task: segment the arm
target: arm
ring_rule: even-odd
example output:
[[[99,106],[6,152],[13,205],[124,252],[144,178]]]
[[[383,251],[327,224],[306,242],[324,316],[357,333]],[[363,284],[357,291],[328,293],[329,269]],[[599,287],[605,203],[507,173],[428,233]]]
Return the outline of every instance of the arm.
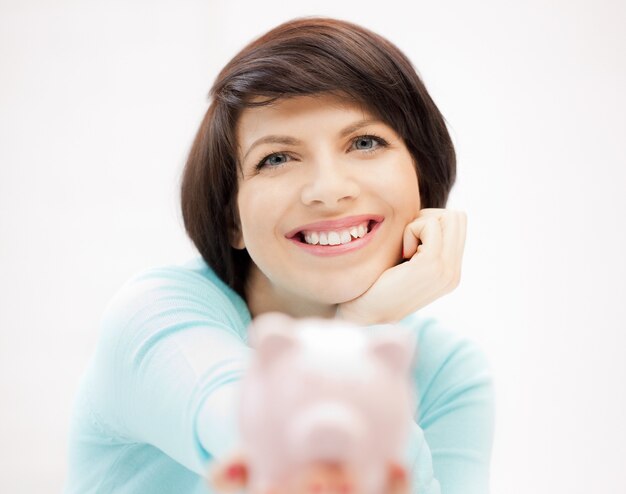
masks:
[[[489,490],[489,471],[494,429],[494,406],[493,383],[487,361],[479,347],[467,339],[462,339],[439,327],[433,319],[409,319],[411,326],[419,326],[416,365],[414,373],[414,380],[419,396],[417,419],[431,453],[434,475],[441,487],[441,494],[487,494]]]
[[[101,336],[92,370],[93,386],[90,396],[94,412],[105,427],[123,441],[151,443],[188,469],[205,476],[207,461],[213,457],[219,457],[232,449],[237,442],[236,413],[236,395],[239,381],[246,367],[250,350],[245,342],[246,318],[225,293],[224,287],[193,271],[175,267],[154,269],[132,279],[120,290],[108,306],[102,319]]]

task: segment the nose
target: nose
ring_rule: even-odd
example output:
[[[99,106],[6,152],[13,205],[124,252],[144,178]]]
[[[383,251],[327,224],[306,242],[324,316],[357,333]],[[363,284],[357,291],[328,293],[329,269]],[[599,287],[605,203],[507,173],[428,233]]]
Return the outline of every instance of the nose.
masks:
[[[343,201],[348,201],[357,197],[360,193],[360,187],[348,168],[349,165],[338,160],[328,158],[315,163],[310,163],[310,172],[304,185],[301,191],[301,198],[303,203],[308,206],[321,205],[332,207]]]
[[[299,460],[305,462],[317,460],[340,460],[348,458],[353,459],[368,441],[368,426],[362,414],[345,402],[330,400],[311,405],[305,410],[296,412],[290,425],[287,429],[288,442],[292,445],[294,454],[300,456]]]

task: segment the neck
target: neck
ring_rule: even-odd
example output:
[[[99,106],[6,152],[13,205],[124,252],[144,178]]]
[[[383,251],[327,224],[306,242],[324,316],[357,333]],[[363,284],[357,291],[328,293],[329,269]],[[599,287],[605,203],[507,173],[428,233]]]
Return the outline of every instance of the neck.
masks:
[[[254,263],[252,263],[245,287],[245,292],[249,310],[253,318],[261,314],[269,312],[280,312],[291,316],[295,318],[316,317],[327,318],[334,318],[337,310],[337,304],[321,304],[317,302],[302,298],[290,293],[278,290],[262,272],[258,268]]]

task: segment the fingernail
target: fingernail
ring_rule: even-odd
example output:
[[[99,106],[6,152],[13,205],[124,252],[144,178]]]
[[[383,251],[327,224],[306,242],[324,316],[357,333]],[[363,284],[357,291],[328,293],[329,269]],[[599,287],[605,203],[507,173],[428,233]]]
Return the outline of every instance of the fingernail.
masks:
[[[393,465],[391,469],[391,474],[394,479],[401,479],[405,477],[405,472],[403,468],[397,465]]]
[[[236,465],[231,465],[231,466],[227,468],[226,475],[231,479],[235,479],[240,478],[244,476],[244,468],[242,465],[238,464]]]

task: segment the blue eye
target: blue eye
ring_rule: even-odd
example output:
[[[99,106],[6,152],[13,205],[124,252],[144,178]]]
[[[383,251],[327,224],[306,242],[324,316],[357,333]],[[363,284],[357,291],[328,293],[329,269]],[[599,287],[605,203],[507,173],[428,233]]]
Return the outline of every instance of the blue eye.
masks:
[[[357,150],[362,151],[373,151],[380,147],[383,147],[387,145],[387,142],[381,137],[368,135],[366,136],[361,136],[357,137],[354,141],[354,146]]]
[[[266,167],[266,166],[274,168],[284,165],[287,161],[288,155],[281,153],[274,153],[264,157],[257,165],[256,168],[259,169]],[[280,157],[284,159],[283,161],[280,161]]]
[[[387,141],[380,137],[375,135],[363,135],[357,137],[352,140],[353,147],[349,148],[367,153],[376,151],[380,148],[388,147]],[[292,159],[290,155],[281,152],[277,152],[265,156],[257,163],[256,168],[258,170],[265,168],[278,168],[286,164],[290,160]]]
[[[354,144],[355,145],[357,149],[371,149],[374,144],[374,140],[370,137],[359,137]]]

